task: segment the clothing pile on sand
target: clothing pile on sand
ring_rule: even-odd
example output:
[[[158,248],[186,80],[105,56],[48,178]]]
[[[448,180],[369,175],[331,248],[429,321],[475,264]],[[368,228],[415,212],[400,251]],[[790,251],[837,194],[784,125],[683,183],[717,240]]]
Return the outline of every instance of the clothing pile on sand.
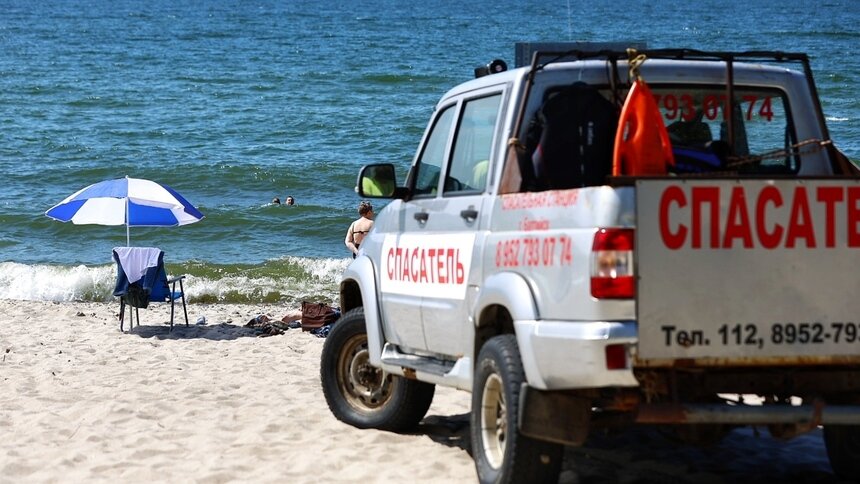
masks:
[[[301,324],[300,320],[287,321],[285,317],[279,320],[275,319],[271,319],[268,315],[262,314],[251,319],[245,326],[257,330],[259,337],[264,337],[284,334],[284,332],[292,328],[300,328]]]
[[[274,319],[274,317],[267,314],[260,314],[250,320],[245,326],[257,330],[257,337],[266,337],[270,336],[281,335],[290,329],[301,329],[315,336],[323,338],[327,337],[334,322],[319,326],[314,324],[303,324],[304,316],[300,313],[291,312],[278,319]],[[336,320],[340,315],[340,308],[330,308],[335,316],[332,320]]]

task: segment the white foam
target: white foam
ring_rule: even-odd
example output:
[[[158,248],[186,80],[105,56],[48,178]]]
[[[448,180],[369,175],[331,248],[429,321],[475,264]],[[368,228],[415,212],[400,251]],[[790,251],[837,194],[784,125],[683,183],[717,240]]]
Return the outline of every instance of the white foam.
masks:
[[[301,269],[306,273],[298,277],[286,275],[282,277],[250,277],[243,275],[226,275],[217,279],[189,276],[185,287],[186,294],[189,298],[221,301],[234,301],[238,299],[249,302],[274,302],[284,299],[294,301],[323,298],[336,303],[338,299],[337,292],[341,275],[352,259],[316,259],[286,256],[282,260]]]
[[[116,278],[116,270],[114,265],[92,266],[81,265],[71,266],[31,265],[13,262],[2,262],[0,266],[0,298],[35,301],[111,301]]]
[[[183,283],[186,298],[191,301],[263,303],[290,302],[326,299],[336,304],[338,297],[337,293],[341,274],[352,259],[318,259],[294,257],[285,257],[286,264],[300,268],[302,273],[295,275],[251,277],[241,274],[227,275],[211,278],[187,275]],[[31,265],[4,261],[0,266],[0,299],[39,301],[112,301],[116,277],[116,265],[88,266]]]
[[[332,283],[338,283],[343,272],[352,261],[352,258],[334,259],[329,258],[323,259],[316,259],[287,256],[284,259],[303,268],[308,274],[322,281]]]

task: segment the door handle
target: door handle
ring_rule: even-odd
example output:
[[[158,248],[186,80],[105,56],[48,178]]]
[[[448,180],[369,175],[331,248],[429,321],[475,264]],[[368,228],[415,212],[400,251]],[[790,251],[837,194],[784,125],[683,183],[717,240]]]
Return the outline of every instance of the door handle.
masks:
[[[414,215],[414,219],[418,221],[420,223],[426,223],[429,217],[429,213],[427,212],[415,212]]]
[[[464,219],[470,222],[475,220],[478,216],[478,211],[472,208],[468,208],[470,209],[465,209],[460,211],[460,216]]]

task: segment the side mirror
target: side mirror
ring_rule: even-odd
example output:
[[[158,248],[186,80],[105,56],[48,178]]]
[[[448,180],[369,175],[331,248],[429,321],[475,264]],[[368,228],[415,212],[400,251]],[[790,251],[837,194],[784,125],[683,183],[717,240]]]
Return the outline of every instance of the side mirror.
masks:
[[[355,189],[359,196],[369,198],[395,198],[399,192],[397,188],[396,177],[393,164],[371,164],[363,167],[360,171]]]

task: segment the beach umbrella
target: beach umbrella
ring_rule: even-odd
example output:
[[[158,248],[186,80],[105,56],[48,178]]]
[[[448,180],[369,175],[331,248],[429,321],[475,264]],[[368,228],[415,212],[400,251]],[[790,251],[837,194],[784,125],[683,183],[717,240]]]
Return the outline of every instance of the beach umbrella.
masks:
[[[64,222],[70,221],[74,224],[126,225],[127,245],[130,241],[130,226],[174,226],[190,224],[201,220],[204,216],[182,196],[170,187],[148,180],[125,177],[118,179],[102,181],[79,190],[45,212],[46,216]]]

